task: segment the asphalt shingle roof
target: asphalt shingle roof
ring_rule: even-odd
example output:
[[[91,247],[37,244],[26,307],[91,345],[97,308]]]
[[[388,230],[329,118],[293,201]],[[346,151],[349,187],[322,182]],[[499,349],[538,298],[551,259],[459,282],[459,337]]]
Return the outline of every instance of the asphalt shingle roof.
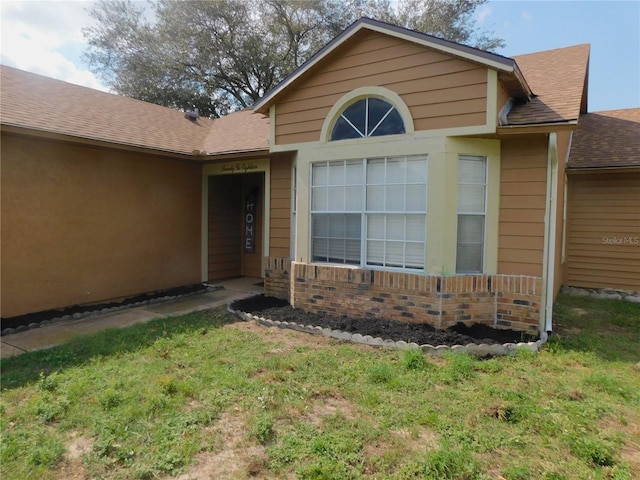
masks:
[[[1,65],[0,107],[0,122],[4,124],[89,139],[186,155],[191,155],[195,152],[209,156],[244,152],[269,151],[269,118],[249,109],[234,113],[219,119],[200,118],[195,122],[186,119],[180,111],[67,83]],[[528,103],[514,106],[508,116],[508,125],[523,125],[575,121],[585,106],[589,45],[585,44],[515,57],[515,61],[536,96]]]
[[[580,114],[587,87],[586,82],[588,71],[590,45],[585,44],[517,56],[514,57],[535,96],[529,103],[514,106],[507,117],[509,125],[520,125],[564,122],[577,120]]]
[[[268,149],[269,120],[248,110],[235,113],[220,119],[199,118],[195,121],[188,120],[180,111],[126,97],[110,94],[1,65],[0,102],[0,123],[13,126],[130,146],[188,155],[195,151],[213,154],[230,152],[239,150],[248,151]]]
[[[577,130],[573,136],[568,168],[591,168],[640,167],[640,108],[596,112],[585,114],[580,117]]]

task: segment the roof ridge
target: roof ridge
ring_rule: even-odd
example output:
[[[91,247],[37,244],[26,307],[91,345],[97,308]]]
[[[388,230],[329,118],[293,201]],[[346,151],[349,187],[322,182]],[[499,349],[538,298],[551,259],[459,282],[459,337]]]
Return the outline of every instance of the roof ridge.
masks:
[[[517,59],[523,57],[532,55],[547,54],[555,51],[571,49],[579,47],[584,47],[586,46],[590,48],[592,43],[583,43],[572,45],[561,47],[552,48],[550,49],[537,51],[514,55],[510,57],[517,61]]]

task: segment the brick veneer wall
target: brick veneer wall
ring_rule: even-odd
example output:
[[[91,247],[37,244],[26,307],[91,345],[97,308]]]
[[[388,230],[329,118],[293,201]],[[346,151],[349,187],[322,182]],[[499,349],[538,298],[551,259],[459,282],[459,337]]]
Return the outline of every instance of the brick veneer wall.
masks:
[[[381,317],[408,322],[427,323],[440,328],[446,328],[458,322],[469,324],[478,323],[533,332],[538,332],[542,289],[542,279],[538,277],[514,275],[466,275],[444,276],[370,270],[351,267],[291,262],[287,259],[268,258],[265,279],[265,294],[289,299],[292,305],[314,313],[322,312],[351,315]]]
[[[290,280],[291,260],[287,258],[267,257],[265,259],[265,272],[264,289],[265,295],[290,300],[290,291],[291,285]]]

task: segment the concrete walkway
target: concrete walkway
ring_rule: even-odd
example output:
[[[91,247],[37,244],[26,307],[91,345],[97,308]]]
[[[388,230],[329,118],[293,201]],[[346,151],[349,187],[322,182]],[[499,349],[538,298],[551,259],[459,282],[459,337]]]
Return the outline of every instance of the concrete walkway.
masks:
[[[159,318],[184,314],[196,311],[218,307],[240,298],[262,293],[261,279],[244,277],[219,283],[222,288],[218,290],[192,295],[164,302],[141,306],[102,315],[98,315],[87,318],[54,323],[38,328],[1,337],[0,357],[5,358],[21,354],[25,352],[46,349],[63,343],[77,336],[98,332],[110,328],[121,328]]]

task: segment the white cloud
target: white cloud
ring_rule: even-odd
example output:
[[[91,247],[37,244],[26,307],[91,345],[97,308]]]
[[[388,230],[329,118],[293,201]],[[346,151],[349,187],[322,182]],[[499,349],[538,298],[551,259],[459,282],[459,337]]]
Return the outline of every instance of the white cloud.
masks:
[[[82,35],[82,28],[90,25],[91,19],[86,10],[93,2],[87,1],[10,1],[2,0],[0,4],[2,39],[0,46],[0,63],[47,76],[101,90],[107,90],[89,70],[81,63],[79,58],[70,58],[61,52],[83,51],[87,48]]]
[[[534,18],[534,16],[528,11],[525,10],[521,12],[521,18],[526,21],[532,21]]]
[[[492,13],[492,9],[490,5],[484,5],[476,12],[475,16],[478,23],[481,24],[485,23],[485,21]]]

